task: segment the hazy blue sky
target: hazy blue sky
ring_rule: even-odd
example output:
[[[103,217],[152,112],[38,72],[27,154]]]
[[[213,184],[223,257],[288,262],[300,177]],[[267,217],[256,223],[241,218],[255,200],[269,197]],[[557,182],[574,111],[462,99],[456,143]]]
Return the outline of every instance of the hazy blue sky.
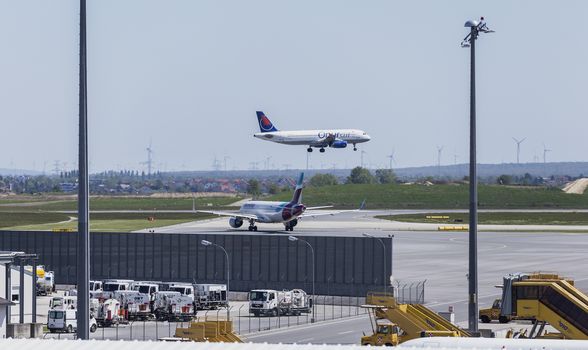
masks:
[[[441,164],[468,161],[469,51],[459,46],[466,33],[465,20],[483,15],[495,32],[478,39],[478,91],[479,161],[485,163],[515,162],[515,145],[511,137],[528,138],[522,145],[521,161],[543,159],[543,142],[551,150],[547,161],[587,161],[588,138],[587,134],[588,30],[584,18],[588,11],[587,1],[273,1],[88,0],[88,55],[90,150],[92,171],[113,168],[144,169],[145,149],[152,137],[155,163],[161,170],[210,169],[215,156],[220,160],[229,155],[228,168],[248,169],[252,161],[263,169],[266,156],[275,167],[305,167],[306,147],[278,145],[252,138],[258,128],[254,111],[262,109],[279,129],[330,128],[359,128],[368,131],[373,140],[359,148],[365,150],[365,162],[375,167],[388,165],[387,155],[395,150],[398,167],[436,164],[437,146],[444,146]],[[40,1],[4,0],[0,1],[0,114],[2,130],[0,141],[0,168],[52,169],[55,159],[73,167],[77,159],[78,63],[78,0]],[[328,149],[325,154],[312,153],[312,167],[352,167],[360,163],[360,151]]]

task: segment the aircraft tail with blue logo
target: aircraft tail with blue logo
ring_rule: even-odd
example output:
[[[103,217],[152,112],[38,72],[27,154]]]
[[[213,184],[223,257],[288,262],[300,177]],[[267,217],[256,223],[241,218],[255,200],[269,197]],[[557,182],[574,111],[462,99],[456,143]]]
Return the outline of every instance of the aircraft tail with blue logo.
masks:
[[[271,132],[278,131],[278,130],[264,113],[263,111],[258,111],[256,112],[260,130],[262,133],[267,132]]]
[[[303,183],[304,173],[301,173],[298,180],[293,196],[293,197],[290,203],[299,204],[301,203],[302,195]]]

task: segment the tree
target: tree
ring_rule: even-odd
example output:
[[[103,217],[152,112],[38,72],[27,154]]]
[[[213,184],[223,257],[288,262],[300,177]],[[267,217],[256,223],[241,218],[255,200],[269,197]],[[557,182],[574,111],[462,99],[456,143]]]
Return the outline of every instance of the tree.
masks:
[[[280,187],[276,184],[274,183],[270,183],[268,187],[268,192],[271,194],[276,194],[280,192],[281,191]]]
[[[497,179],[497,183],[501,185],[510,185],[512,182],[512,176],[504,174],[502,175],[500,175]]]
[[[384,184],[390,184],[395,182],[396,180],[396,176],[393,170],[391,169],[377,169],[375,175],[379,183]]]
[[[249,179],[247,185],[247,193],[255,197],[261,194],[260,185],[258,180],[254,179]]]
[[[310,186],[317,187],[335,185],[339,184],[338,183],[337,177],[331,174],[316,174],[310,179],[309,184]]]
[[[356,167],[352,169],[352,170],[349,177],[348,177],[346,182],[349,184],[371,184],[376,182],[375,178],[374,177],[370,172],[368,169],[360,167]]]

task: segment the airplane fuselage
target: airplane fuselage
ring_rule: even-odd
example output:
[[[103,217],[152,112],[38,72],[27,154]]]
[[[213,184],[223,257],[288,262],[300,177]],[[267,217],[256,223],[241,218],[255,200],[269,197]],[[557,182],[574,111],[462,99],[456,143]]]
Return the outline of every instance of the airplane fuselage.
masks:
[[[241,206],[238,214],[253,215],[258,217],[258,222],[265,223],[286,223],[295,219],[299,216],[304,213],[305,209],[304,205],[290,202],[260,201],[249,201]]]
[[[254,137],[265,140],[288,145],[305,145],[315,147],[324,147],[325,144],[323,140],[331,135],[335,139],[344,141],[351,144],[363,143],[370,140],[370,136],[364,131],[356,129],[338,129],[328,130],[307,130],[285,131],[261,132],[254,134]]]

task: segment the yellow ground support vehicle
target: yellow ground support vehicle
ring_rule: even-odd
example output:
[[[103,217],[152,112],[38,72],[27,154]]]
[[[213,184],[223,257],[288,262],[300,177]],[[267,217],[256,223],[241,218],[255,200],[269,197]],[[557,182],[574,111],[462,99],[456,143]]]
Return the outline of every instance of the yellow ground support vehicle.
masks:
[[[187,328],[177,328],[176,330],[175,337],[181,339],[188,339],[197,342],[210,342],[241,343],[242,341],[233,331],[233,326],[232,321],[220,320],[205,320],[202,321],[191,322]]]
[[[479,311],[479,318],[481,322],[485,323],[489,323],[493,320],[497,320],[501,323],[506,323],[511,322],[512,318],[508,316],[500,316],[501,309],[502,299],[495,299],[492,306],[493,307],[481,309]]]
[[[439,336],[454,337],[470,337],[469,333],[454,325],[450,322],[446,320],[435,312],[420,304],[399,304],[393,296],[385,293],[368,293],[366,300],[366,305],[361,306],[369,310],[370,318],[374,334],[361,337],[361,345],[384,346],[394,346],[402,343],[408,340],[423,337]]]
[[[504,277],[502,315],[526,319],[531,319],[535,321],[532,329],[526,337],[533,338],[545,337],[571,339],[588,339],[588,296],[576,288],[571,280],[563,278],[554,274],[517,274]],[[544,334],[544,328],[547,323],[558,330],[561,334]]]

